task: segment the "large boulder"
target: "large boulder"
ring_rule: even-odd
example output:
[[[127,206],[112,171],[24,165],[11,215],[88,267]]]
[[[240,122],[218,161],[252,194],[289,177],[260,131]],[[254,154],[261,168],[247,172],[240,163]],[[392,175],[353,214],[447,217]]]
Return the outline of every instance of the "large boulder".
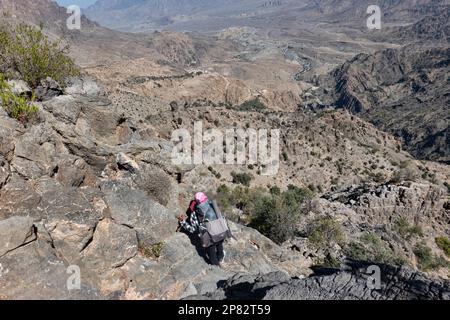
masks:
[[[12,92],[16,95],[21,95],[30,96],[32,95],[32,91],[30,87],[25,81],[21,80],[10,80],[7,82],[10,87]]]
[[[174,233],[177,227],[177,221],[174,213],[169,212],[166,208],[149,197],[145,191],[134,189],[125,183],[115,182],[107,182],[102,185],[102,190],[105,196],[105,200],[110,209],[112,218],[119,223],[132,227],[137,232],[140,243],[147,245],[152,245],[163,241]]]
[[[0,257],[0,295],[1,299],[38,300],[52,299],[69,300],[80,300],[103,299],[98,291],[85,281],[83,272],[80,274],[81,278],[80,288],[68,286],[71,281],[71,269],[62,260],[58,258],[51,245],[47,240],[39,239],[26,245],[21,246],[5,255]]]
[[[14,126],[18,125],[18,123],[10,119],[6,114],[2,108],[0,108],[0,155],[4,157],[5,159],[10,160],[12,159],[14,148],[14,137],[15,133]]]
[[[189,237],[182,233],[175,234],[159,245],[161,250],[158,256],[148,256],[142,253],[128,261],[120,270],[126,275],[127,283],[126,289],[122,293],[125,298],[138,299],[177,299],[188,296],[189,292],[204,293],[218,289],[218,283],[228,278],[232,275],[232,271],[228,271],[208,265],[207,259],[202,251],[192,243]],[[110,287],[112,283],[118,282],[118,278],[111,277],[108,282]]]
[[[44,219],[48,222],[65,220],[94,227],[100,218],[107,214],[107,209],[102,201],[102,194],[97,188],[87,187],[80,188],[66,187],[60,184],[56,179],[49,177],[43,177],[38,180],[28,181],[24,180],[15,174],[12,174],[8,182],[0,191],[0,218],[7,218],[15,215],[32,217],[36,222]]]
[[[87,78],[69,78],[68,85],[65,90],[67,94],[73,95],[78,96],[76,95],[89,96],[97,96],[101,94],[103,90],[96,82],[91,79],[86,77]]]
[[[258,274],[264,274],[280,270],[288,273],[292,276],[302,276],[310,274],[309,265],[310,267],[310,261],[300,253],[285,247],[278,245],[254,229],[250,228],[229,221],[229,226],[236,239],[230,239],[228,249],[228,255],[234,266],[236,271]]]
[[[14,216],[24,216],[39,217],[40,215],[39,204],[41,200],[40,196],[29,183],[21,178],[16,174],[11,174],[7,184],[2,188],[0,190],[0,219],[5,219]]]
[[[59,96],[43,104],[45,109],[49,112],[56,118],[64,123],[75,124],[80,114],[81,110],[81,104],[77,102],[75,98],[69,95],[62,95],[64,96]]]
[[[81,188],[65,187],[59,183],[56,179],[46,177],[38,180],[36,187],[40,195],[41,199],[39,206],[39,217],[49,222],[65,220],[80,224],[85,224],[92,227],[96,225],[100,219],[104,217],[105,211],[102,207],[97,206],[97,202],[102,200],[102,193],[97,188],[85,187]]]
[[[54,176],[63,186],[68,188],[73,187],[89,186],[93,187],[96,186],[97,180],[95,175],[93,171],[89,165],[81,158],[76,157],[72,156],[66,156],[62,157],[56,161],[56,166],[54,170]]]
[[[24,178],[31,179],[36,179],[45,175],[49,175],[55,167],[54,160],[57,154],[61,151],[56,143],[57,138],[52,129],[48,124],[43,123],[32,127],[19,138],[15,143],[14,156],[11,162],[11,167]]]
[[[29,218],[25,217],[12,217],[5,220],[0,221],[0,257],[15,249],[33,241],[36,239],[36,236],[33,224],[33,220]]]
[[[87,269],[95,272],[100,273],[116,268],[120,267],[137,254],[138,246],[136,232],[131,228],[117,223],[110,219],[103,219],[97,226],[92,241],[83,252],[82,262]]]
[[[89,225],[76,223],[71,221],[60,220],[57,220],[47,223],[42,226],[51,238],[53,246],[60,256],[64,258],[64,260],[72,264],[78,263],[81,258],[81,252],[83,251],[93,238],[94,231],[94,227]]]
[[[210,265],[204,249],[200,245],[197,236],[183,233],[176,233],[156,245],[147,246],[140,244],[139,253],[120,268],[112,270],[104,274],[100,283],[102,293],[109,297],[129,299],[181,299],[193,295],[201,295],[217,291],[225,281],[234,275],[239,274],[251,278],[270,272],[278,272],[286,278],[291,279],[286,269],[288,265],[279,260],[285,250],[274,244],[271,252],[266,241],[271,241],[257,233],[253,234],[246,228],[239,231],[234,228],[239,240],[227,241],[224,246],[226,253],[224,268],[220,268]],[[296,256],[296,252],[292,252],[291,256]],[[271,256],[275,259],[271,260],[266,254]],[[292,275],[299,275],[298,270]],[[278,253],[279,257],[274,258]]]
[[[50,77],[46,77],[48,78],[41,80],[40,85],[36,88],[35,93],[36,96],[39,100],[46,101],[58,96],[62,95],[64,92],[62,88],[59,83]]]
[[[433,300],[450,299],[450,281],[435,281],[406,267],[402,268],[387,266],[381,266],[381,282],[380,289],[375,289],[367,284],[370,283],[369,275],[363,272],[355,272],[341,271],[330,275],[314,277],[298,280],[292,280],[288,282],[280,284],[269,289],[264,296],[264,300]]]
[[[347,212],[340,210],[343,215],[353,211],[357,214],[349,215],[354,221],[358,220],[359,222],[373,225],[378,224],[383,224],[399,217],[418,223],[429,224],[429,220],[433,220],[445,218],[446,191],[436,185],[410,182],[406,182],[399,185],[386,185],[374,186],[370,185],[355,187],[351,187],[343,191],[330,194],[323,197],[333,206],[344,204],[343,208],[347,208]],[[316,211],[326,211],[329,205],[323,201],[317,203]]]

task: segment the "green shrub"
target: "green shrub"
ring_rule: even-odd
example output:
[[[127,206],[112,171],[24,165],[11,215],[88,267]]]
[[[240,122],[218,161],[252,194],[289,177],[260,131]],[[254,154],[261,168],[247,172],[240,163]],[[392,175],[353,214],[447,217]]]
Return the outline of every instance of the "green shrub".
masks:
[[[345,161],[343,159],[339,159],[339,160],[335,162],[335,165],[337,169],[339,174],[342,175],[345,167]]]
[[[233,179],[233,183],[236,184],[241,184],[248,187],[250,186],[250,183],[253,178],[253,176],[249,174],[245,173],[238,173],[232,172],[231,174]]]
[[[281,195],[285,200],[287,202],[291,205],[294,205],[299,203],[303,203],[311,198],[312,198],[313,194],[309,189],[306,189],[298,187],[294,185],[290,184],[291,185],[288,185],[287,191],[283,192]]]
[[[223,185],[219,186],[214,197],[222,211],[226,212],[230,210],[232,206],[232,202],[231,191],[226,185]]]
[[[330,254],[327,254],[324,259],[314,262],[315,266],[319,266],[325,268],[340,268],[342,261],[335,257]]]
[[[411,239],[412,237],[417,236],[421,237],[423,236],[423,232],[421,227],[417,225],[413,226],[410,225],[408,221],[405,218],[401,217],[403,218],[399,218],[394,221],[394,230],[403,238],[407,240]]]
[[[281,243],[294,236],[299,221],[303,213],[309,209],[310,192],[292,185],[289,186],[287,191],[282,192],[278,187],[273,187],[269,190],[261,188],[251,188],[239,186],[233,189],[222,184],[217,190],[215,197],[219,205],[225,212],[234,208],[241,209],[247,217],[246,221],[241,220],[238,222],[246,222],[249,226],[254,228],[277,243]],[[228,215],[232,220],[234,216]]]
[[[221,174],[214,169],[213,167],[209,166],[208,169],[217,179],[220,179],[221,178]]]
[[[399,265],[403,265],[407,263],[407,258],[394,252],[387,243],[382,240],[379,236],[373,233],[365,233],[356,241],[349,243],[346,247],[344,251],[347,257],[356,260],[364,261],[368,261],[376,263],[381,263]]]
[[[148,246],[143,243],[139,241],[138,244],[138,250],[141,255],[147,258],[150,258],[157,259],[161,256],[161,252],[163,248],[164,244],[164,242],[157,243],[153,245],[149,246]]]
[[[374,172],[370,172],[369,175],[368,175],[371,180],[377,183],[381,183],[385,182],[386,179],[383,173],[379,172],[375,173]]]
[[[274,186],[270,188],[270,193],[273,195],[277,196],[281,195],[281,189],[279,188],[280,187]]]
[[[437,237],[435,240],[436,243],[439,248],[444,251],[445,255],[449,257],[450,257],[450,239],[449,239],[445,237]]]
[[[401,161],[399,165],[400,168],[403,169],[404,169],[410,166],[411,165],[411,161],[409,160],[403,160],[405,161]]]
[[[43,34],[42,30],[25,24],[20,24],[15,27],[4,25],[0,25],[0,71],[11,77],[15,77],[16,73],[34,89],[39,85],[41,80],[50,77],[52,78],[63,86],[65,85],[65,79],[70,76],[77,76],[79,72],[71,58],[67,57],[68,46],[63,46],[61,42],[52,42]]]
[[[328,248],[331,244],[335,243],[341,246],[345,245],[345,234],[340,224],[336,220],[331,217],[319,217],[310,223],[307,228],[307,233],[309,242],[317,249],[324,249]]]
[[[409,162],[402,162],[399,170],[395,171],[393,176],[392,177],[390,182],[396,184],[394,183],[399,183],[405,181],[411,181],[413,182],[417,180],[419,175],[417,171],[411,166]]]
[[[431,249],[424,244],[420,244],[415,247],[414,252],[418,261],[419,267],[424,270],[426,270],[430,269],[433,264],[434,257],[432,253]]]
[[[261,111],[267,108],[259,99],[260,98],[254,98],[254,99],[247,101],[240,105],[239,110],[242,111]]]
[[[300,205],[298,203],[294,205],[285,197],[281,196],[268,195],[261,198],[256,201],[251,214],[251,221],[249,226],[256,229],[275,242],[280,244],[294,236],[301,216]]]
[[[2,106],[11,117],[20,121],[24,123],[30,120],[39,110],[37,106],[28,101],[27,97],[15,95],[2,74],[0,74],[0,102]]]
[[[241,186],[231,189],[225,185],[221,185],[217,190],[214,197],[223,211],[227,213],[229,218],[234,221],[238,223],[238,220],[232,218],[238,218],[230,215],[230,211],[234,208],[240,209],[244,211],[246,215],[250,215],[254,212],[254,208],[257,203],[259,198],[260,199],[267,194],[262,188],[250,188]]]
[[[425,243],[421,243],[415,246],[414,252],[417,259],[418,265],[421,270],[426,271],[435,270],[446,267],[450,266],[449,262],[442,257],[436,256],[432,253],[431,247],[430,249]]]

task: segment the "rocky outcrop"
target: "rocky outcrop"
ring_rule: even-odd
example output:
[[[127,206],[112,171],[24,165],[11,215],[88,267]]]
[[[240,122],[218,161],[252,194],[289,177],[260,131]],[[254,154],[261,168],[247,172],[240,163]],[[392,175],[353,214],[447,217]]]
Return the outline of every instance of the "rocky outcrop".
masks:
[[[24,217],[12,217],[12,218],[0,221],[0,238],[2,244],[0,248],[0,257],[10,252],[35,240],[36,238],[34,227],[32,219]]]
[[[64,91],[61,87],[56,81],[49,77],[47,77],[47,78],[41,81],[40,85],[36,88],[35,92],[36,98],[37,98],[42,101],[46,101],[52,99],[50,98],[56,97],[62,95]]]
[[[146,192],[141,190],[134,190],[128,186],[110,182],[106,182],[101,188],[105,196],[105,200],[110,210],[111,218],[120,223],[135,229],[141,243],[147,245],[153,245],[158,243],[173,234],[174,228],[177,224],[174,213],[169,212],[166,208],[150,198]]]
[[[43,222],[33,224],[31,219],[14,217],[0,223],[0,234],[4,248],[0,257],[1,275],[0,273],[1,296],[7,299],[45,298],[80,299],[178,299],[194,294],[204,294],[218,289],[218,284],[239,271],[253,276],[283,270],[291,270],[298,274],[301,269],[302,257],[283,257],[283,250],[264,237],[243,227],[235,226],[233,228],[239,240],[230,242],[225,246],[227,253],[227,270],[209,266],[202,250],[196,245],[195,240],[182,233],[173,233],[158,245],[160,252],[149,255],[155,247],[138,244],[137,232],[133,228],[120,224],[108,218],[100,221],[94,231],[82,225],[60,222],[50,225]],[[65,274],[73,264],[80,269],[82,288],[72,291],[68,289],[67,284],[70,274]],[[17,278],[21,278],[26,287],[13,281]],[[50,287],[41,291],[44,282],[50,283]],[[31,268],[32,274],[25,272],[27,266]],[[21,261],[28,261],[23,266],[17,264]],[[9,229],[8,233],[4,233],[3,229]]]
[[[272,273],[257,277],[252,277],[244,275],[236,275],[226,281],[222,282],[220,288],[213,292],[202,296],[196,295],[185,298],[193,300],[197,299],[230,300],[240,299],[251,300],[442,300],[450,300],[450,281],[434,281],[421,274],[406,268],[399,268],[383,265],[379,266],[380,274],[380,284],[374,284],[373,273],[367,272],[368,265],[357,263],[347,267],[346,271],[328,270],[326,274],[316,274],[310,277],[302,279],[291,279],[284,274],[279,272]]]
[[[228,269],[224,270],[210,266],[196,238],[182,233],[176,233],[177,223],[176,216],[181,210],[176,203],[166,206],[172,198],[177,196],[170,158],[170,143],[147,136],[145,124],[137,124],[116,111],[98,88],[85,81],[75,81],[65,90],[72,94],[57,96],[39,104],[40,110],[38,121],[27,128],[0,113],[0,241],[0,298],[6,299],[178,299],[194,294],[204,294],[217,289],[217,284],[238,272],[255,275],[278,271],[295,276],[309,272],[302,256],[277,245],[254,230],[231,223],[236,239],[226,244]],[[74,276],[80,279],[79,287],[70,286]]]
[[[248,297],[256,292],[259,298],[264,298],[268,287],[279,288],[274,294],[289,298],[289,290],[280,285],[303,286],[296,282],[312,273],[310,268],[318,254],[311,251],[306,240],[294,239],[292,243],[279,246],[253,229],[230,223],[235,238],[225,243],[226,261],[224,269],[211,267],[196,237],[176,232],[177,222],[176,217],[183,209],[178,204],[184,187],[181,181],[201,176],[190,168],[178,169],[171,162],[171,143],[153,134],[152,121],[145,122],[126,115],[107,99],[99,86],[87,79],[72,79],[65,95],[60,95],[38,104],[41,112],[35,122],[26,127],[0,111],[0,297],[7,299],[180,299],[192,296],[217,295],[231,277],[228,287],[240,286],[244,279],[255,286],[244,284],[239,297]],[[349,233],[357,235],[367,228],[380,225],[400,215],[420,221],[435,221],[434,232],[446,232],[443,190],[434,185],[406,184],[346,190],[313,201],[312,215],[330,214],[342,220]],[[327,290],[335,290],[326,281],[311,296],[327,297]],[[338,126],[338,116],[334,115],[334,130],[349,129],[346,125]],[[70,286],[74,276],[80,278],[79,287]],[[197,181],[199,188],[209,184],[206,179]],[[343,119],[357,125],[348,115],[340,115]],[[170,124],[161,121],[160,125],[170,129]],[[214,113],[205,115],[214,122]],[[388,143],[383,134],[381,143]],[[282,121],[274,116],[273,121]],[[358,131],[349,134],[359,135]]]
[[[84,251],[82,259],[85,267],[100,273],[122,266],[130,259],[136,255],[138,248],[138,244],[136,231],[124,225],[115,223],[108,219],[106,219],[99,222],[96,228],[92,241]]]
[[[409,182],[406,182],[400,185],[395,185],[389,184],[376,186],[370,185],[349,188],[345,190],[326,195],[315,203],[317,212],[327,212],[327,206],[330,202],[335,204],[340,203],[348,210],[353,211],[353,215],[347,212],[347,217],[360,224],[375,225],[383,225],[401,217],[409,221],[418,225],[430,225],[444,233],[450,232],[450,213],[446,208],[447,199],[446,196],[446,190],[437,186],[429,184]]]

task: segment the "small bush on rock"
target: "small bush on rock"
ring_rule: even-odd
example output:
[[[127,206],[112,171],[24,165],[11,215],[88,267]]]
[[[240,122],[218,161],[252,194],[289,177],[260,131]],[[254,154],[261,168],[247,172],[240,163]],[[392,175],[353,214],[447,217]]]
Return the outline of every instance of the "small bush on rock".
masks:
[[[266,105],[259,100],[259,98],[254,98],[254,99],[247,101],[240,105],[239,110],[242,111],[261,111],[267,108]]]
[[[144,243],[140,242],[138,244],[138,250],[141,255],[147,258],[150,258],[157,259],[161,256],[161,252],[163,248],[165,242],[161,242],[150,246],[146,246]]]
[[[415,236],[421,237],[423,236],[423,232],[421,227],[417,225],[414,226],[410,225],[408,221],[404,218],[400,218],[394,221],[394,230],[403,238],[407,240],[411,239],[413,237],[417,237]]]
[[[11,88],[2,74],[0,74],[0,100],[1,106],[5,109],[9,116],[24,123],[30,120],[39,110],[37,106],[28,101],[27,97],[21,96],[14,94]]]
[[[282,192],[279,188],[272,188],[268,190],[261,188],[246,188],[240,186],[232,189],[224,185],[218,188],[215,198],[222,210],[226,212],[235,208],[241,210],[246,217],[245,221],[239,220],[254,228],[277,243],[281,243],[294,236],[297,230],[298,224],[303,214],[309,210],[309,206],[311,194],[308,190],[290,185],[287,190]]]
[[[37,87],[43,79],[50,77],[63,86],[67,77],[79,75],[79,71],[71,58],[67,56],[68,46],[64,46],[61,42],[51,42],[42,30],[25,24],[20,24],[15,27],[7,25],[0,25],[0,71],[6,74],[9,78],[14,78],[18,75],[33,88]]]
[[[314,220],[308,225],[307,230],[308,239],[311,244],[317,249],[326,249],[334,243],[343,246],[345,243],[345,234],[342,227],[334,218],[330,217],[319,217]]]
[[[415,246],[414,253],[416,257],[418,265],[420,269],[424,271],[437,270],[441,268],[450,267],[450,263],[442,257],[437,256],[433,254],[431,249],[425,243],[421,243]]]
[[[359,239],[348,244],[344,250],[347,257],[356,260],[364,261],[368,261],[376,263],[381,263],[397,265],[404,265],[407,261],[406,257],[394,252],[385,241],[382,240],[377,234],[371,233],[364,233]]]
[[[446,256],[450,257],[450,239],[449,239],[445,237],[437,237],[435,240],[435,241],[437,245],[446,255]]]
[[[241,184],[248,187],[250,186],[250,183],[253,178],[253,176],[249,174],[245,173],[238,173],[232,172],[231,174],[233,179],[233,183],[237,184]]]

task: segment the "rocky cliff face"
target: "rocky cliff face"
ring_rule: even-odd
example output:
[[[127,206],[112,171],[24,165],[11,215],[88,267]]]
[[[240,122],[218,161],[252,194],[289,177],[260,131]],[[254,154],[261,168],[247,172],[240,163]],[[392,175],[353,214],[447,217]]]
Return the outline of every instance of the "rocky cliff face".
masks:
[[[178,206],[167,206],[169,202],[178,203],[171,198],[177,188],[170,159],[171,148],[169,142],[149,137],[146,128],[122,117],[102,95],[100,89],[94,82],[77,80],[67,90],[70,94],[59,96],[41,104],[40,118],[27,129],[1,111],[0,160],[0,296],[5,299],[54,298],[118,299],[161,298],[176,299],[196,293],[204,293],[214,290],[220,280],[225,280],[236,272],[256,275],[276,271],[297,276],[308,272],[303,257],[280,247],[254,230],[237,225],[231,225],[237,239],[227,246],[227,257],[230,269],[226,271],[209,267],[203,253],[187,235],[175,232],[177,226],[176,215],[180,213]],[[82,290],[69,291],[67,287],[67,268],[73,264],[81,268]]]
[[[254,278],[243,275],[237,275],[222,283],[220,288],[214,292],[201,296],[191,296],[185,299],[207,299],[220,300],[224,299],[269,300],[426,300],[430,299],[437,300],[442,299],[446,300],[450,299],[450,281],[432,282],[421,274],[406,268],[397,268],[386,266],[380,267],[381,282],[379,288],[371,290],[369,284],[372,280],[367,272],[368,265],[353,262],[346,271],[330,271],[325,275],[317,274],[305,279],[291,279],[280,273],[272,273]]]
[[[227,266],[224,270],[209,266],[203,252],[192,237],[175,232],[177,225],[175,217],[183,209],[178,206],[181,185],[177,184],[178,170],[170,162],[171,144],[166,140],[152,136],[149,122],[138,122],[123,115],[106,97],[99,85],[88,79],[74,79],[65,94],[40,103],[40,117],[26,127],[0,111],[0,297],[4,299],[175,299],[192,297],[234,298],[238,297],[270,299],[343,298],[347,295],[354,298],[446,298],[446,287],[437,282],[421,278],[431,289],[417,289],[412,279],[417,276],[411,273],[409,278],[394,278],[410,292],[401,295],[382,293],[378,295],[364,289],[362,280],[345,272],[323,278],[294,279],[310,275],[315,256],[321,258],[321,253],[301,244],[301,239],[279,246],[253,229],[230,223],[236,239],[226,244]],[[349,235],[385,224],[395,217],[405,216],[430,227],[430,236],[448,232],[448,206],[445,202],[445,193],[437,187],[418,184],[407,186],[388,186],[368,191],[351,190],[332,194],[322,199],[316,199],[311,215],[331,214],[344,221]],[[81,272],[81,289],[69,290],[68,281],[74,266]],[[353,283],[346,289],[339,289],[344,280]]]

